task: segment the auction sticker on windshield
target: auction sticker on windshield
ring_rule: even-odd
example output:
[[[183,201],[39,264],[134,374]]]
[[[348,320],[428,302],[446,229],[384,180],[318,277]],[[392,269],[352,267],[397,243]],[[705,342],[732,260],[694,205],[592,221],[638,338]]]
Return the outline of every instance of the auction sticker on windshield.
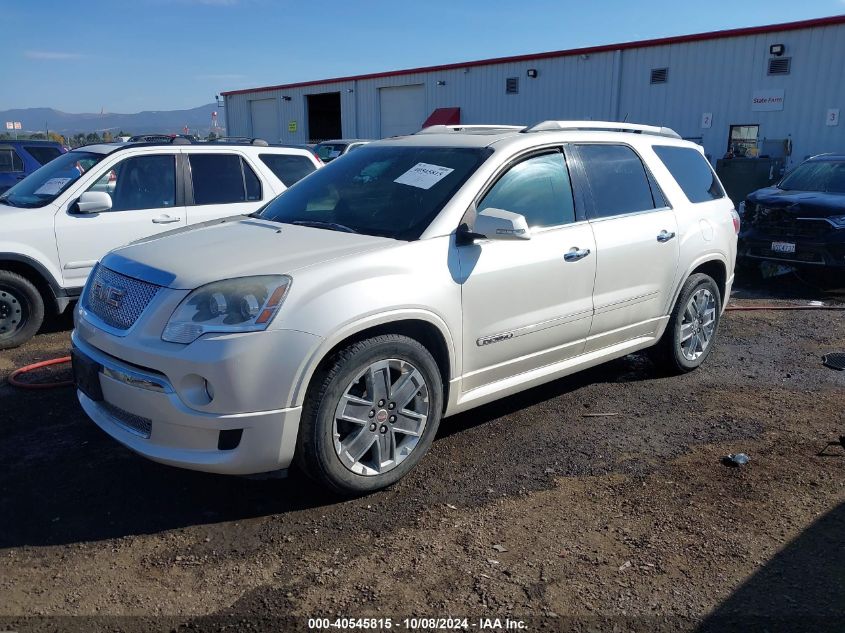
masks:
[[[420,162],[403,174],[394,180],[394,182],[411,186],[427,190],[455,170],[451,168],[430,164]]]
[[[72,178],[64,178],[61,177],[57,178],[48,179],[41,187],[34,191],[34,195],[54,195],[60,192],[64,185],[69,182]]]

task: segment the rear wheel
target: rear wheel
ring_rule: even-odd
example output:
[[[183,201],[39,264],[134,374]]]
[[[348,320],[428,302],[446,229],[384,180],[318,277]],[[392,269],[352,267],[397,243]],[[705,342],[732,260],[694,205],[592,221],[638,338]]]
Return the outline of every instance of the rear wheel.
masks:
[[[652,356],[657,364],[673,373],[683,373],[691,371],[699,367],[712,351],[721,315],[721,298],[717,283],[707,275],[698,273],[690,276],[682,288],[664,333],[658,344],[652,349]]]
[[[437,431],[442,411],[442,381],[435,361],[427,349],[415,340],[399,335],[383,335],[352,344],[333,356],[319,375],[314,378],[303,408],[297,447],[297,464],[312,478],[336,492],[347,495],[363,494],[392,484],[411,470],[427,451]]]
[[[42,297],[34,285],[25,278],[18,274],[10,271],[0,270],[0,350],[18,347],[33,337],[41,326],[44,318],[44,306]]]

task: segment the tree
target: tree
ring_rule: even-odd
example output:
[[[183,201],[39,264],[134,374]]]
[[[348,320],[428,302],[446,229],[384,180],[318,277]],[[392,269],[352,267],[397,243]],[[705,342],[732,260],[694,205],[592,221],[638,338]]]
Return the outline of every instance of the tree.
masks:
[[[48,136],[48,140],[54,141],[63,145],[67,144],[65,138],[61,135],[55,132],[50,132]]]
[[[86,135],[85,138],[86,143],[91,144],[102,142],[100,136],[95,132],[91,132]]]
[[[103,132],[102,138],[103,142],[109,143],[113,141],[113,137],[111,132],[107,130]]]

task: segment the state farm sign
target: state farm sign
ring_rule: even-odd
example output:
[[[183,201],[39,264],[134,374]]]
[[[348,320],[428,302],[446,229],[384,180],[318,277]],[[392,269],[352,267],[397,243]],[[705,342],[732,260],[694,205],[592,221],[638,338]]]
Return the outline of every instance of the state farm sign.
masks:
[[[752,111],[778,111],[784,109],[784,89],[769,89],[767,90],[757,90],[752,93]]]

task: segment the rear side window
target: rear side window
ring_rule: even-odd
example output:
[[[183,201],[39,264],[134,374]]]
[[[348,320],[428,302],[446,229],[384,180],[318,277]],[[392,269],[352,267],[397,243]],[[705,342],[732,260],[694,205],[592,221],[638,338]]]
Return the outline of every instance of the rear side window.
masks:
[[[192,179],[194,203],[198,205],[235,203],[261,200],[261,183],[251,167],[239,156],[234,154],[189,154]]]
[[[567,168],[562,153],[556,152],[527,159],[513,166],[496,182],[477,207],[478,211],[494,208],[522,214],[530,227],[540,227],[553,226],[575,222],[575,215],[572,191]]]
[[[305,156],[297,155],[273,154],[261,154],[260,159],[286,187],[289,187],[316,170],[314,163]]]
[[[15,150],[10,148],[0,148],[0,173],[19,172],[23,171],[24,168],[22,160]]]
[[[630,147],[622,145],[585,144],[577,146],[593,201],[591,218],[600,218],[649,210],[657,208],[652,192],[649,176],[640,158]],[[661,195],[658,195],[659,207],[665,206]]]
[[[49,146],[24,146],[24,149],[41,165],[43,165],[57,157],[62,153],[58,148]]]
[[[652,146],[655,152],[674,178],[690,202],[695,203],[705,202],[724,197],[724,192],[708,162],[699,152],[692,148],[669,146]]]

